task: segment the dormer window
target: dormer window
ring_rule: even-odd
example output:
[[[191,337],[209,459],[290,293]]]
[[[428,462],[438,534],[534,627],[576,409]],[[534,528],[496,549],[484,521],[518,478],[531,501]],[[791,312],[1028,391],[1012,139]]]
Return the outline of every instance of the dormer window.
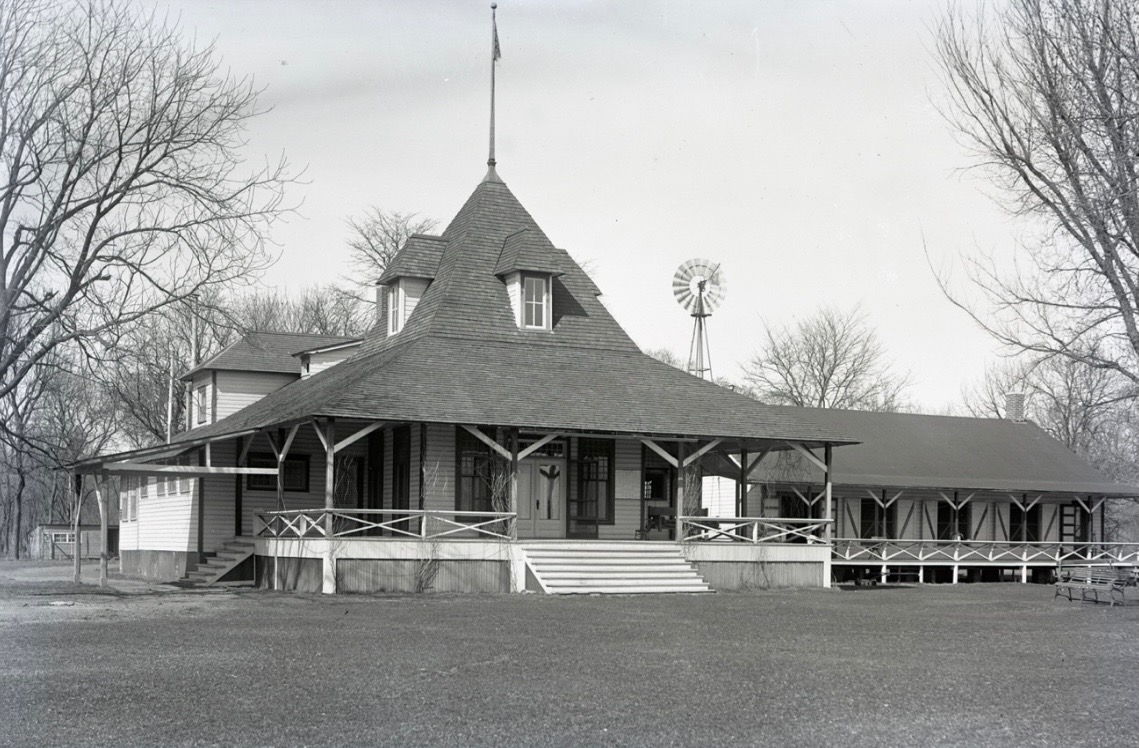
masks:
[[[546,330],[550,329],[550,278],[546,276],[524,274],[522,278],[523,284],[523,315],[522,326],[526,329],[539,329]]]
[[[430,282],[428,279],[403,277],[392,281],[388,287],[387,294],[388,320],[388,335],[395,335],[401,331],[425,292]]]
[[[401,297],[399,282],[398,281],[388,288],[388,334],[393,335],[399,332],[402,327],[403,321]]]

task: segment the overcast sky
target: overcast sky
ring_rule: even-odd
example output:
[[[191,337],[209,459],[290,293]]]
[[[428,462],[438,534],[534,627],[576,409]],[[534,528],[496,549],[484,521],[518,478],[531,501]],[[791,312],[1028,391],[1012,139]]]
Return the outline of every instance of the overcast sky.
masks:
[[[940,84],[928,49],[942,2],[893,0],[837,2],[499,2],[501,57],[498,74],[498,172],[554,243],[589,265],[610,310],[643,349],[669,347],[686,357],[693,321],[672,299],[671,278],[681,262],[697,256],[723,263],[728,297],[709,322],[714,372],[734,379],[757,348],[762,324],[788,324],[828,303],[845,309],[861,303],[899,368],[913,372],[916,405],[937,412],[958,401],[962,382],[978,378],[996,348],[968,318],[941,296],[923,250],[923,236],[937,265],[971,252],[1008,250],[1017,226],[993,203],[979,174],[961,172],[971,162],[936,110]],[[370,206],[450,220],[486,172],[490,34],[490,2],[286,2],[282,0],[184,1],[168,6],[198,41],[214,40],[226,66],[267,88],[261,101],[273,109],[252,124],[249,157],[281,153],[306,170],[306,183],[292,191],[302,213],[274,232],[283,256],[266,279],[270,285],[294,289],[346,273],[346,219]]]

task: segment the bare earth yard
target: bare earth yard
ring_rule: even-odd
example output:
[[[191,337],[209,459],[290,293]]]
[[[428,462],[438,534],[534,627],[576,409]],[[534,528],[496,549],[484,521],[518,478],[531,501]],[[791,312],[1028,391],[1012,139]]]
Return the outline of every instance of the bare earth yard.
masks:
[[[251,591],[195,592],[116,579],[111,594],[64,583],[66,568],[0,562],[0,744],[7,745],[581,745],[1134,745],[1139,733],[1139,603],[1117,608],[1052,600],[1052,587],[1014,584],[640,597],[426,596],[326,597]]]

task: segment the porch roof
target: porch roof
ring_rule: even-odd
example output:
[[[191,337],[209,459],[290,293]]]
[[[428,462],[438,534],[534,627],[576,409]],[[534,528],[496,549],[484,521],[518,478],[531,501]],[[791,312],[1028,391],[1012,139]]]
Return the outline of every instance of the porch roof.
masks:
[[[561,345],[516,344],[456,337],[424,336],[399,347],[357,357],[311,377],[290,384],[217,423],[176,436],[175,443],[269,427],[317,416],[371,420],[411,421],[515,426],[525,429],[583,431],[746,440],[844,444],[855,441],[843,431],[823,425],[797,411],[770,407],[672,367],[637,351],[574,348]]]
[[[784,408],[780,410],[799,412],[822,425],[849,435],[860,443],[834,452],[831,478],[835,485],[888,488],[989,490],[994,492],[1096,495],[1139,498],[1139,486],[1115,484],[1094,467],[1032,422],[1014,422],[1010,420],[820,409]],[[794,455],[782,455],[761,465],[752,476],[759,481],[775,483],[821,482],[822,474]],[[724,467],[726,476],[739,469],[733,465]]]

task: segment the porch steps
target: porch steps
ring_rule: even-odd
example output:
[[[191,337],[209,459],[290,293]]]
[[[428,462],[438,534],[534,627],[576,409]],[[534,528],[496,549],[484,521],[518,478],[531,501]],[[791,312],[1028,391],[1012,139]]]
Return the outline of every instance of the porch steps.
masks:
[[[550,594],[623,594],[712,592],[711,588],[700,576],[696,568],[683,557],[680,549],[673,543],[650,544],[642,541],[629,543],[601,542],[595,544],[532,541],[522,543],[526,567],[543,592]]]
[[[249,586],[253,585],[253,580],[244,580],[221,582],[219,580],[247,559],[253,555],[256,545],[251,541],[236,538],[221,545],[216,554],[190,572],[184,577],[184,581],[195,587],[226,586]]]

